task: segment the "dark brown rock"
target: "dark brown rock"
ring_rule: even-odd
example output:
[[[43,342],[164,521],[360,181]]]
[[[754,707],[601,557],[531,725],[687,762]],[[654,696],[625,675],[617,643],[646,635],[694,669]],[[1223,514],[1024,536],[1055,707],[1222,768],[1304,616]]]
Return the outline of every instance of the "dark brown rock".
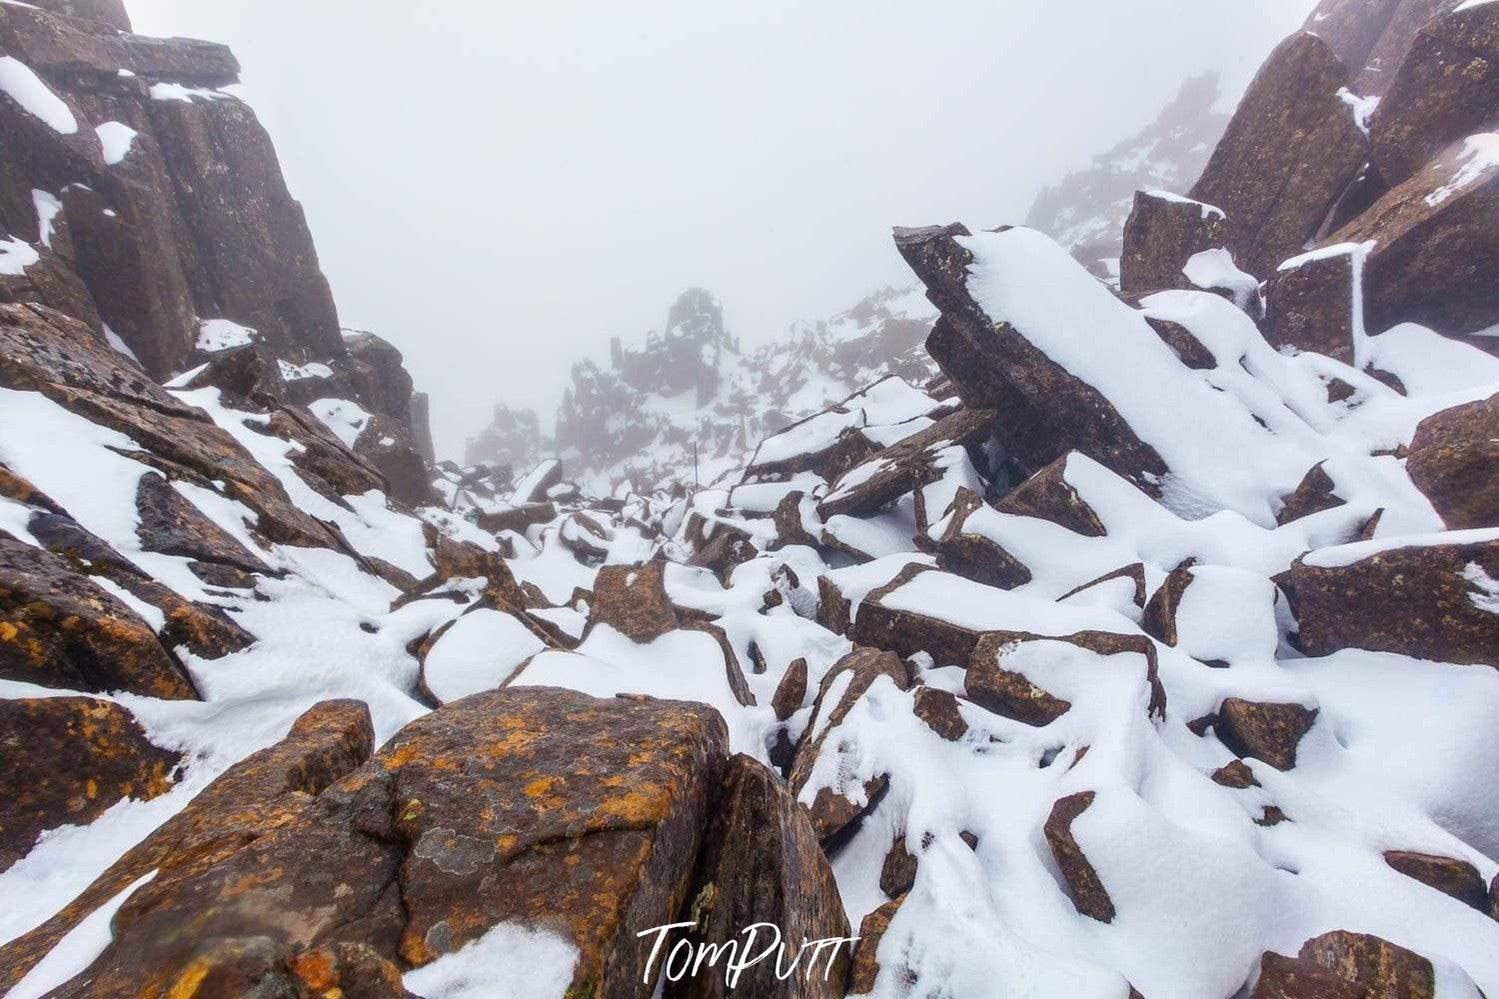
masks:
[[[821,683],[806,730],[797,748],[790,779],[793,790],[798,795],[812,775],[813,769],[833,732],[873,684],[883,676],[904,690],[910,681],[905,666],[895,655],[873,649],[857,647],[827,671]],[[858,804],[845,795],[825,787],[818,790],[808,814],[821,840],[825,843],[861,818],[868,805]],[[875,802],[885,783],[884,776],[866,782],[863,791],[867,802]],[[851,673],[851,680],[842,689],[836,703],[829,703],[840,676]],[[810,735],[815,731],[820,733],[814,738]]]
[[[204,367],[185,384],[187,389],[196,389],[211,386],[220,389],[234,405],[273,408],[286,400],[287,390],[278,359],[259,343],[251,343],[211,353]]]
[[[872,992],[882,969],[878,962],[878,951],[880,943],[906,897],[902,896],[884,904],[865,916],[860,926],[858,943],[854,952],[849,975],[848,990],[851,995],[862,995]]]
[[[1251,769],[1241,760],[1236,760],[1220,768],[1211,775],[1211,779],[1219,785],[1235,789],[1244,789],[1260,786]]]
[[[1017,641],[1007,633],[992,633],[984,636],[977,646],[965,676],[965,690],[969,698],[989,711],[1034,726],[1045,726],[1059,718],[1071,707],[1070,702],[1053,696],[1033,684],[1021,674],[1004,669],[1001,664],[1006,653]]]
[[[159,474],[149,472],[142,476],[137,487],[136,506],[140,519],[137,535],[144,550],[185,557],[205,562],[228,565],[249,573],[273,574],[268,566],[199,510]]]
[[[899,898],[909,892],[914,885],[919,864],[917,858],[909,852],[904,835],[897,835],[894,840],[882,864],[880,879],[880,889],[891,899]]]
[[[955,665],[969,662],[982,632],[927,613],[892,608],[883,603],[886,598],[924,572],[933,571],[928,565],[914,564],[905,568],[887,584],[872,591],[865,597],[849,630],[850,637],[860,645],[891,651],[902,657],[925,651],[937,665]]]
[[[183,669],[161,644],[154,630],[129,607],[51,553],[0,535],[0,677],[56,688],[96,692],[123,691],[170,699],[195,699],[198,695]]]
[[[1135,194],[1133,209],[1124,230],[1123,254],[1120,263],[1120,290],[1126,294],[1146,294],[1157,291],[1194,288],[1182,270],[1196,253],[1228,246],[1229,226],[1224,213],[1213,206],[1157,192],[1140,191]]]
[[[412,431],[413,379],[405,368],[403,355],[394,345],[373,333],[361,331],[344,336],[344,342],[349,354],[347,363],[358,397],[372,412],[391,417]]]
[[[1077,911],[1082,914],[1105,923],[1112,922],[1116,910],[1097,873],[1072,835],[1071,824],[1095,801],[1095,792],[1087,791],[1070,795],[1056,801],[1044,826],[1045,837],[1060,871],[1067,891]]]
[[[1178,568],[1169,574],[1152,596],[1146,606],[1141,624],[1143,629],[1150,635],[1174,648],[1178,642],[1176,615],[1182,597],[1194,577],[1189,568]]]
[[[777,687],[772,700],[772,706],[778,721],[785,721],[801,708],[806,698],[808,687],[808,664],[805,658],[797,658],[791,662]]]
[[[1344,978],[1310,960],[1288,957],[1267,951],[1262,957],[1257,980],[1249,999],[1371,999],[1368,990],[1362,985]]]
[[[1346,647],[1389,652],[1440,662],[1493,665],[1499,642],[1499,616],[1482,605],[1493,598],[1481,579],[1499,579],[1499,541],[1387,548],[1346,565],[1317,566],[1304,557],[1292,565],[1291,584],[1295,592],[1301,644],[1308,655],[1322,656]]]
[[[1448,857],[1409,851],[1392,851],[1383,853],[1385,863],[1398,872],[1448,895],[1480,911],[1487,911],[1488,895],[1487,888],[1477,868],[1469,862]]]
[[[1413,952],[1375,936],[1339,930],[1323,934],[1304,943],[1299,952],[1299,958],[1314,963],[1366,988],[1369,999],[1433,999],[1435,992],[1435,974],[1430,961]]]
[[[1143,611],[1147,603],[1147,589],[1144,564],[1136,562],[1112,571],[1088,582],[1084,583],[1058,598],[1058,602],[1063,602],[1088,591],[1120,579],[1129,580],[1133,585],[1132,599],[1135,606]]]
[[[132,32],[131,22],[122,0],[40,0],[35,6],[48,11],[69,17],[99,22],[119,31]]]
[[[1283,498],[1284,505],[1277,515],[1277,524],[1283,525],[1313,514],[1345,505],[1345,501],[1336,494],[1336,485],[1324,470],[1323,463],[1319,463],[1310,469],[1294,491]]]
[[[988,537],[965,529],[970,517],[988,507],[979,495],[966,487],[960,487],[954,501],[954,508],[948,523],[935,547],[939,569],[1002,589],[1011,589],[1031,581],[1032,575],[1025,565]]]
[[[973,255],[956,241],[971,234],[962,225],[899,230],[894,234],[898,250],[926,286],[930,300],[943,312],[927,341],[927,348],[969,408],[995,411],[994,433],[1010,455],[1027,471],[1039,470],[1072,450],[1079,450],[1124,476],[1147,485],[1168,471],[1161,457],[1138,437],[1103,394],[1059,365],[1001,317],[988,317],[967,289],[967,270]]]
[[[737,566],[752,559],[759,553],[747,531],[728,523],[716,522],[710,526],[704,523],[689,526],[688,533],[693,542],[694,553],[688,560],[689,565],[712,570],[722,581],[727,582],[733,571]]]
[[[1193,370],[1213,370],[1218,366],[1216,357],[1187,327],[1177,322],[1147,315],[1145,320],[1185,366]]]
[[[589,629],[601,623],[607,624],[636,642],[649,642],[678,627],[678,619],[664,586],[664,562],[648,562],[643,564],[603,566],[598,572],[590,612]]]
[[[62,16],[29,4],[9,11],[0,23],[0,47],[22,59],[37,72],[78,78],[115,77],[120,68],[153,80],[169,80],[212,87],[238,82],[239,64],[231,52],[222,44],[191,39],[159,39],[122,32],[112,21],[121,15],[110,0],[82,3],[74,2],[73,9],[106,16],[104,20],[87,20],[72,16]],[[53,6],[62,6],[61,0],[54,0]]]
[[[1281,267],[1270,276],[1266,286],[1266,316],[1264,328],[1267,339],[1274,347],[1316,352],[1349,363],[1353,363],[1353,345],[1357,304],[1353,299],[1356,270],[1362,267],[1361,251],[1349,250],[1300,258],[1291,265]]]
[[[180,754],[154,746],[129,712],[116,703],[80,697],[0,700],[0,824],[0,871],[28,853],[41,833],[61,825],[87,825],[122,798],[148,800],[169,790]]]
[[[1227,212],[1235,258],[1244,270],[1261,277],[1271,274],[1281,261],[1300,253],[1366,160],[1368,143],[1338,91],[1348,86],[1348,73],[1331,47],[1318,36],[1302,32],[1287,39],[1268,58],[1241,101],[1231,123],[1190,196]]]
[[[734,939],[742,944],[744,928],[759,922],[778,926],[788,947],[783,967],[796,960],[796,973],[780,981],[773,960],[751,966],[737,982],[732,994],[837,999],[843,997],[851,944],[845,943],[834,952],[797,949],[805,942],[850,936],[838,889],[816,835],[805,814],[771,771],[742,753],[730,759],[720,800],[706,833],[683,917],[697,923],[685,938],[695,945],[721,946]],[[721,965],[665,985],[666,999],[704,999],[731,995]]]
[[[1228,698],[1221,705],[1215,727],[1219,739],[1235,756],[1256,758],[1279,770],[1285,771],[1295,768],[1297,747],[1301,739],[1312,726],[1319,712],[1298,704],[1286,703],[1260,703],[1238,698]]]
[[[1396,10],[1406,0],[1321,0],[1305,23],[1304,30],[1315,34],[1327,41],[1352,76],[1359,77],[1390,25]],[[1354,86],[1358,93],[1369,94],[1378,92],[1367,88],[1361,78]],[[1388,68],[1392,74],[1399,61],[1398,55]]]
[[[81,320],[92,330],[102,335],[103,325],[92,293],[74,268],[74,264],[43,244],[34,248],[39,257],[38,261],[28,266],[18,275],[0,274],[0,302],[14,303],[35,302],[50,307]],[[0,223],[0,239],[9,239],[4,227]],[[58,241],[54,232],[53,243]]]
[[[1066,480],[1065,473],[1069,456],[1064,455],[1031,476],[1001,499],[996,506],[1000,512],[1046,520],[1087,537],[1101,537],[1106,535],[1106,529],[1096,514]]]
[[[915,688],[913,692],[914,698],[913,713],[933,731],[947,741],[959,741],[966,733],[969,727],[961,714],[958,698],[948,691],[923,685]]]
[[[943,473],[935,460],[942,450],[956,446],[977,447],[990,437],[995,413],[979,409],[966,409],[939,420],[931,426],[879,452],[835,482],[827,496],[818,505],[818,514],[825,519],[838,515],[863,516],[874,514],[902,496],[939,479]]]
[[[432,473],[404,421],[379,413],[373,413],[350,448],[363,462],[380,473],[387,485],[390,498],[411,507],[425,506],[433,503]]]
[[[360,764],[370,754],[374,738],[367,706],[357,701],[326,701],[312,707],[298,719],[284,740],[233,765],[178,813],[117,860],[76,899],[43,924],[0,948],[0,988],[9,989],[80,921],[143,876],[155,870],[162,881],[209,868],[300,817],[310,808],[312,797]]]
[[[218,862],[162,873],[134,894],[114,918],[114,940],[88,970],[62,989],[63,996],[112,995],[143,979],[179,984],[191,973],[198,941],[216,939],[230,945],[263,941],[292,959],[307,950],[340,943],[365,944],[385,959],[419,967],[460,948],[502,922],[544,923],[579,950],[570,989],[585,994],[647,997],[652,989],[641,982],[651,943],[636,931],[672,922],[685,899],[712,796],[723,775],[726,733],[715,711],[704,706],[637,698],[595,699],[566,690],[542,689],[487,692],[451,704],[410,724],[365,765],[303,804],[299,814]]]
[[[1364,267],[1365,321],[1371,335],[1405,322],[1416,322],[1448,335],[1470,334],[1499,325],[1499,283],[1490,279],[1499,272],[1499,228],[1491,224],[1499,208],[1499,158],[1484,159],[1481,149],[1462,140],[1449,147],[1408,180],[1389,191],[1368,210],[1328,238],[1327,244],[1375,242]]]
[[[481,529],[496,534],[508,531],[524,534],[529,527],[550,522],[557,517],[557,510],[554,504],[550,502],[524,504],[501,510],[480,512],[477,523]]]
[[[1419,424],[1411,443],[1406,468],[1413,482],[1430,501],[1449,529],[1456,530],[1499,526],[1499,408],[1499,393],[1488,398],[1447,409],[1428,417]]]
[[[1451,144],[1475,133],[1491,131],[1499,121],[1499,10],[1482,4],[1435,15],[1417,34],[1379,102],[1370,121],[1371,157],[1383,180],[1397,186],[1421,170],[1429,160]]]

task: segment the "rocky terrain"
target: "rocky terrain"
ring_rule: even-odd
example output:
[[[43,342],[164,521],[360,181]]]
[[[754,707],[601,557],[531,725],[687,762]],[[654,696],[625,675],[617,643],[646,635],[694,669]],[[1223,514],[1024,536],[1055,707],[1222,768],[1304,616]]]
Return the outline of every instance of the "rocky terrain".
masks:
[[[891,291],[763,355],[744,355],[708,292],[683,295],[659,335],[576,372],[550,459],[536,422],[514,412],[474,444],[485,467],[433,464],[422,402],[391,344],[340,327],[307,230],[222,46],[134,36],[118,0],[0,3],[0,892],[0,990],[11,996],[523,997],[726,996],[731,985],[702,949],[738,947],[751,923],[775,925],[790,946],[782,961],[746,964],[732,991],[749,996],[1470,999],[1499,991],[1499,357],[1499,3],[1471,0],[1328,0],[1267,59],[1196,180],[1134,195],[1113,288],[1037,228],[941,225],[893,234],[925,298]],[[818,961],[802,944],[859,937]]]

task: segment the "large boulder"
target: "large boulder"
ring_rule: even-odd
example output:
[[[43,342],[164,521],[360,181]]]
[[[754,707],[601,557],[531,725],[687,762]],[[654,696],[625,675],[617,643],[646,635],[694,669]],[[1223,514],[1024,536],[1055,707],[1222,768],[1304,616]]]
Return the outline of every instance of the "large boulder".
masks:
[[[197,693],[181,665],[162,645],[154,629],[123,601],[71,567],[65,559],[0,533],[0,678],[62,689],[92,692],[122,691],[169,699],[196,699]]]
[[[1320,656],[1345,648],[1390,652],[1438,662],[1495,665],[1499,638],[1499,532],[1489,530],[1400,541],[1372,541],[1319,550],[1295,561],[1289,575],[1300,628],[1300,644],[1309,655]]]
[[[663,995],[669,999],[720,999],[729,995],[782,996],[792,999],[842,999],[850,954],[848,942],[831,951],[807,946],[806,942],[849,937],[849,927],[835,880],[807,815],[768,767],[741,753],[730,760],[723,789],[708,828],[685,910],[696,924],[684,937],[694,947],[722,947],[732,941],[744,945],[745,928],[761,922],[776,926],[788,950],[783,967],[796,959],[795,973],[781,981],[772,960],[750,967],[729,990],[721,964],[667,983]]]
[[[113,920],[113,939],[88,969],[60,989],[61,996],[113,996],[143,981],[160,982],[167,992],[206,979],[258,982],[294,994],[288,972],[325,947],[359,945],[397,966],[423,968],[484,937],[528,928],[540,934],[565,961],[555,969],[575,994],[648,997],[652,990],[645,970],[652,942],[637,932],[674,921],[686,896],[713,792],[722,779],[726,736],[722,720],[707,706],[636,698],[601,700],[558,689],[492,691],[456,702],[410,724],[365,765],[312,798],[301,798],[281,825],[260,826],[251,846],[164,869],[127,899]]]
[[[1431,960],[1376,936],[1337,929],[1306,941],[1294,959],[1270,952],[1264,955],[1252,999],[1417,999],[1436,995],[1437,978]]]
[[[122,0],[40,0],[34,5],[42,9],[74,18],[97,21],[119,31],[128,32],[132,31],[132,25]]]
[[[1224,212],[1216,207],[1160,191],[1141,191],[1136,193],[1133,208],[1124,230],[1123,256],[1120,261],[1120,290],[1127,295],[1196,287],[1183,270],[1198,253],[1228,247],[1229,224]]]
[[[1499,126],[1499,9],[1490,4],[1464,5],[1451,12],[1434,17],[1419,32],[1371,117],[1371,157],[1385,183],[1398,185],[1420,171],[1430,159],[1455,141]]]
[[[387,484],[390,497],[411,507],[425,506],[433,502],[432,473],[406,423],[393,417],[378,412],[371,415],[351,447],[352,453],[381,474]]]
[[[1350,364],[1354,362],[1354,341],[1362,303],[1355,300],[1355,290],[1362,275],[1366,253],[1363,247],[1353,244],[1342,244],[1293,258],[1283,263],[1267,281],[1265,289],[1266,312],[1263,328],[1266,338],[1274,347],[1316,352]]]
[[[1364,270],[1365,318],[1370,333],[1378,333],[1404,322],[1417,322],[1449,335],[1476,333],[1499,324],[1499,228],[1491,222],[1499,211],[1499,135],[1485,133],[1456,142],[1409,179],[1388,192],[1369,209],[1327,239],[1328,245],[1373,242]]]
[[[145,801],[170,789],[181,754],[155,746],[128,710],[113,702],[81,697],[0,700],[0,872],[30,851],[40,833],[60,826],[88,824],[124,797]]]
[[[72,902],[39,926],[0,948],[0,989],[9,989],[86,917],[153,870],[166,879],[208,869],[303,815],[319,792],[367,759],[375,741],[368,708],[360,701],[335,700],[315,704],[298,718],[283,740],[234,764],[181,810],[118,859]]]
[[[879,452],[841,476],[818,506],[818,514],[825,519],[840,515],[862,516],[875,513],[900,497],[942,478],[952,448],[977,449],[990,437],[995,416],[990,410],[965,409],[951,415]]]
[[[1446,409],[1427,418],[1418,425],[1410,446],[1406,467],[1414,483],[1431,502],[1449,529],[1456,530],[1499,526],[1499,475],[1494,474],[1499,465],[1499,393],[1488,398]]]
[[[1367,159],[1367,140],[1339,92],[1348,86],[1348,73],[1331,47],[1318,36],[1304,32],[1291,36],[1270,55],[1241,101],[1225,135],[1189,197],[1216,206],[1227,213],[1236,261],[1249,273],[1262,277],[1271,273],[1281,261],[1300,252],[1317,233],[1325,217]]]

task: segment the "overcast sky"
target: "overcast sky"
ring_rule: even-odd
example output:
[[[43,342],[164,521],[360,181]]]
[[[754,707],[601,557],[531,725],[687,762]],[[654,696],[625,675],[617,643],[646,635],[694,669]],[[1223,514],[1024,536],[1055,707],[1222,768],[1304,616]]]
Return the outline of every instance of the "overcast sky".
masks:
[[[911,280],[889,242],[889,226],[964,221],[981,227],[1021,221],[1037,189],[1151,121],[1185,77],[1214,67],[1240,88],[1275,43],[1301,23],[1313,0],[756,0],[752,2],[520,0],[127,0],[138,32],[227,41],[244,64],[244,92],[275,139],[293,194],[303,202],[345,326],[372,329],[401,347],[418,386],[431,394],[439,455],[456,457],[497,401],[539,408],[548,422],[572,363],[584,355],[606,360],[609,337],[636,338],[661,325],[668,305],[687,285],[707,286],[723,300],[727,324],[750,344],[844,309],[883,284]]]

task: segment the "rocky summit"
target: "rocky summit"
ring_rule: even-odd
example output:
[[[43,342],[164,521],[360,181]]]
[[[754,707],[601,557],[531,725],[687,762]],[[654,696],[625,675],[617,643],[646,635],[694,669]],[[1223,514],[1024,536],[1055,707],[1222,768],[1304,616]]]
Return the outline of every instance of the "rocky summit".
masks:
[[[746,347],[712,293],[694,287],[669,306],[660,330],[575,367],[554,422],[501,401],[461,462],[435,459],[424,395],[387,339],[342,327],[308,227],[223,45],[136,35],[119,0],[0,3],[0,992],[10,996],[619,999],[625,997],[1475,999],[1499,989],[1499,162],[1499,3],[1477,0],[1325,0],[1265,61],[1233,114],[1217,116],[1213,81],[1194,80],[1154,126],[1043,196],[1028,226],[897,218],[890,245],[912,280],[762,347]]]

